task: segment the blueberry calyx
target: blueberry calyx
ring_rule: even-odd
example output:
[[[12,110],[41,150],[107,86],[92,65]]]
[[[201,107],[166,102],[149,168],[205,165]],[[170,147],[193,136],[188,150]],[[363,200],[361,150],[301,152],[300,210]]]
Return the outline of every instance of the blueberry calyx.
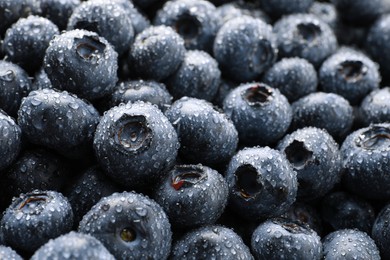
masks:
[[[21,202],[19,207],[17,208],[20,210],[27,206],[28,205],[35,204],[39,204],[43,201],[44,202],[46,202],[47,198],[47,194],[45,193],[29,193],[31,194],[26,194],[26,195]]]
[[[351,82],[355,82],[360,80],[367,73],[368,69],[361,61],[355,60],[348,60],[341,63],[338,68],[338,72],[343,76],[346,81]]]
[[[182,165],[184,166],[178,166],[174,171],[172,178],[171,185],[175,190],[179,190],[182,188],[186,188],[194,185],[207,177],[207,176],[201,167],[193,166],[195,165],[188,166]]]
[[[250,106],[260,106],[265,104],[271,101],[273,96],[273,91],[269,88],[263,85],[259,84],[257,84],[245,90],[242,95],[243,95],[244,100],[246,100]]]
[[[75,39],[76,47],[76,51],[79,56],[85,60],[92,62],[96,62],[104,51],[106,45],[100,41],[98,37],[92,36],[84,36],[80,39],[81,38],[77,38]]]
[[[313,160],[312,156],[313,152],[308,149],[304,143],[304,142],[299,141],[295,140],[285,148],[285,153],[287,158],[294,168],[299,170],[304,168],[307,165]]]
[[[190,14],[185,13],[180,16],[175,24],[175,29],[178,34],[181,35],[185,42],[189,42],[197,37],[200,33],[201,24],[195,17],[190,15]]]
[[[120,232],[120,238],[125,242],[131,242],[135,241],[137,236],[135,230],[129,227],[125,227],[127,228],[123,228]]]
[[[321,28],[318,26],[312,23],[301,23],[297,25],[297,32],[299,37],[304,41],[310,43],[315,41],[321,33]]]
[[[145,150],[149,147],[152,140],[152,130],[148,126],[147,121],[145,117],[141,115],[132,115],[124,114],[117,122],[114,131],[114,139],[116,143],[120,147],[119,151],[123,151],[123,149],[128,152],[135,153],[139,153]]]
[[[258,181],[258,175],[257,170],[253,166],[248,164],[244,164],[244,165],[239,166],[235,172],[236,186],[236,192],[243,198],[247,200],[256,198],[261,192],[262,188],[262,184]]]
[[[266,40],[262,40],[257,43],[257,44],[255,48],[253,48],[251,57],[254,57],[251,59],[250,68],[254,71],[258,71],[263,69],[260,68],[264,68],[264,64],[268,63],[274,59],[274,53],[273,48],[270,42]]]
[[[0,80],[8,82],[10,82],[14,81],[16,76],[14,71],[10,70],[5,70],[7,71],[0,71]]]
[[[358,138],[356,142],[356,145],[363,148],[367,150],[374,150],[378,149],[379,150],[386,149],[390,148],[390,130],[389,128],[381,127],[373,127],[368,130],[362,133]]]

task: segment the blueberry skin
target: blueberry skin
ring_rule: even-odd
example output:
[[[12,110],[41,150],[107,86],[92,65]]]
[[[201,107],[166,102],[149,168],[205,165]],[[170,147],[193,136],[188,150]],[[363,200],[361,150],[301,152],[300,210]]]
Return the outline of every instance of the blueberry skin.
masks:
[[[172,252],[170,258],[171,260],[188,259],[194,260],[199,259],[215,259],[238,260],[252,260],[254,259],[250,252],[249,248],[245,245],[240,236],[230,229],[219,225],[208,225],[210,226],[205,226],[189,231],[180,239],[175,242],[172,248]]]
[[[158,106],[161,111],[165,111],[172,103],[172,97],[166,88],[165,84],[156,81],[150,80],[130,80],[128,81],[122,82],[117,85],[114,90],[110,97],[110,101],[108,102],[110,107],[117,106],[123,103],[140,101],[149,102]]]
[[[341,229],[343,230],[338,230],[327,235],[323,240],[323,259],[327,260],[336,259],[362,259],[379,260],[381,259],[378,248],[373,239],[366,233],[358,230],[348,229]]]
[[[390,96],[390,87],[385,87],[380,89],[376,89],[369,93],[363,100],[360,105],[359,110],[359,118],[363,125],[367,126],[371,124],[390,122],[390,102],[389,104]]]
[[[73,215],[71,207],[67,199],[60,193],[53,191],[45,191],[35,190],[29,193],[23,194],[18,197],[14,198],[12,203],[5,211],[1,221],[1,225],[4,233],[4,237],[7,244],[16,249],[28,252],[33,252],[48,241],[49,239],[54,238],[71,230],[73,223]]]
[[[39,71],[35,73],[34,78],[32,85],[32,89],[36,90],[45,89],[49,89],[53,88],[49,78],[48,77],[43,67],[42,68],[38,70]]]
[[[303,58],[285,58],[274,64],[270,69],[266,71],[262,79],[263,82],[274,88],[278,88],[283,95],[290,101],[288,102],[293,102],[302,97],[311,93],[315,92],[317,89],[318,81],[317,72],[313,65]]]
[[[214,56],[218,63],[224,76],[238,82],[248,82],[256,79],[276,61],[278,51],[277,49],[276,38],[272,31],[272,27],[259,19],[254,18],[247,16],[243,16],[230,20],[224,24],[218,32],[214,42],[213,50]]]
[[[19,260],[23,260],[23,258],[15,252],[12,248],[2,245],[0,245],[0,259],[4,259]]]
[[[99,163],[104,171],[115,181],[129,188],[133,188],[146,187],[156,182],[174,165],[179,147],[178,137],[175,130],[171,124],[161,111],[156,106],[140,101],[139,102],[123,104],[107,111],[101,119],[96,131],[94,138],[94,145],[95,153]]]
[[[52,259],[70,259],[87,260],[91,259],[102,260],[115,260],[114,256],[105,248],[101,242],[92,236],[72,231],[53,239],[52,239],[37,250],[31,258],[31,260]]]
[[[76,7],[69,19],[67,27],[67,30],[82,29],[95,32],[100,36],[105,38],[110,43],[111,43],[117,53],[121,55],[126,52],[134,40],[134,29],[130,18],[124,9],[116,2],[108,2],[104,0],[91,0],[83,3]]]
[[[276,36],[277,46],[279,50],[279,57],[292,57],[296,56],[307,60],[318,68],[326,58],[336,51],[337,47],[337,40],[331,28],[324,22],[312,14],[294,14],[283,17],[274,24],[274,32]]]
[[[162,208],[154,201],[143,195],[132,192],[125,192],[121,193],[115,193],[102,199],[96,204],[92,208],[83,218],[79,226],[79,232],[90,234],[102,242],[111,253],[118,259],[167,259],[170,252],[172,235],[168,219]]]
[[[322,259],[322,247],[321,240],[317,233],[307,225],[303,223],[281,218],[274,218],[266,221],[259,225],[253,233],[251,243],[251,248],[255,258],[259,260],[272,259],[311,260],[318,259],[318,260]]]
[[[343,176],[343,183],[347,190],[359,195],[364,198],[375,199],[386,199],[390,198],[390,178],[387,173],[390,171],[388,162],[390,155],[390,139],[387,137],[390,132],[390,123],[384,123],[382,124],[373,124],[368,127],[357,130],[347,136],[340,149],[344,171]]]
[[[373,0],[369,1],[361,0],[332,0],[331,2],[335,7],[338,13],[338,16],[346,23],[358,26],[362,26],[369,25],[379,17],[384,11],[384,5],[383,0]]]
[[[23,97],[27,96],[34,88],[27,72],[19,66],[13,63],[1,60],[0,61],[0,108],[4,110],[8,114],[15,117],[19,108]]]
[[[297,172],[298,184],[298,192],[297,197],[302,200],[313,200],[323,196],[334,187],[334,185],[340,181],[342,172],[341,158],[338,143],[324,130],[312,127],[308,127],[299,129],[284,137],[277,145],[277,149],[283,153],[289,161],[293,169]]]
[[[187,162],[194,163],[200,163],[211,166],[215,166],[219,164],[226,163],[234,155],[238,142],[238,134],[232,122],[222,113],[214,109],[211,104],[204,100],[186,97],[183,97],[173,103],[171,107],[165,113],[167,117],[174,127],[178,135],[180,142],[179,156]]]
[[[228,187],[226,182],[222,175],[216,171],[208,167],[199,164],[197,165],[177,165],[170,171],[156,190],[154,198],[162,207],[168,216],[173,228],[191,228],[214,223],[220,217],[224,210],[227,203],[228,195]]]
[[[229,201],[229,206],[240,214],[244,218],[250,220],[263,220],[275,216],[279,216],[288,210],[291,205],[295,201],[298,187],[296,173],[284,155],[278,151],[267,147],[255,147],[253,148],[245,148],[237,153],[231,160],[228,165],[225,175],[226,180],[228,184],[230,194]]]
[[[334,230],[345,229],[357,229],[365,232],[369,234],[370,233],[375,219],[375,215],[374,208],[365,200],[345,192],[333,192],[324,197],[321,204],[321,208],[322,216],[324,221],[331,225]]]
[[[68,22],[68,20],[71,15],[76,7],[81,4],[80,0],[30,0],[32,8],[32,13],[39,16],[44,17],[50,20],[57,25],[60,30],[65,30]]]
[[[335,7],[333,4],[326,2],[317,2],[315,1],[308,10],[308,13],[312,14],[323,21],[328,24],[330,28],[335,29],[337,24],[338,15]]]
[[[179,1],[167,1],[161,9],[157,13],[154,20],[154,24],[159,25],[164,25],[172,27],[184,40],[185,47],[190,50],[197,49],[211,52],[214,39],[217,32],[217,24],[216,7],[210,2],[203,0],[194,1],[190,0],[183,0]]]
[[[134,5],[131,1],[125,0],[114,0],[114,2],[120,4],[122,7],[127,13],[130,19],[133,26],[135,36],[136,35],[138,34],[150,26],[150,22],[148,18],[141,13]]]
[[[212,101],[213,104],[222,109],[224,100],[231,90],[236,87],[236,84],[228,80],[221,78],[220,83],[218,87],[217,93]]]
[[[117,71],[118,67],[117,62],[118,55],[113,48],[104,38],[100,37],[96,33],[83,30],[73,30],[65,32],[52,40],[46,52],[44,60],[44,69],[53,87],[62,90],[66,90],[76,94],[80,97],[94,100],[102,97],[112,92],[117,82]]]
[[[44,89],[31,92],[28,97],[24,98],[18,113],[18,123],[28,140],[32,143],[44,146],[70,158],[79,158],[89,151],[95,129],[99,121],[99,115],[96,109],[90,104],[65,91],[60,92],[52,89]]]
[[[72,207],[74,215],[74,223],[77,224],[81,221],[82,217],[103,197],[109,196],[115,192],[118,192],[124,190],[110,180],[98,166],[92,166],[75,179],[73,183],[66,188],[65,194],[69,201]]]
[[[21,17],[26,13],[24,9],[25,9],[26,5],[23,1],[7,0],[0,0],[0,15],[1,19],[0,28],[0,35],[2,35],[3,36],[7,29]]]
[[[22,141],[22,132],[20,127],[16,123],[13,118],[7,115],[4,111],[0,110],[0,131],[2,138],[0,138],[0,159],[1,157],[0,166],[0,170],[4,169],[12,164],[18,156],[21,149]]]
[[[388,220],[389,220],[390,216],[390,204],[387,204],[386,206],[381,209],[374,222],[371,235],[379,249],[381,255],[383,259],[388,259],[390,256],[390,228]]]
[[[340,50],[325,60],[319,71],[319,78],[322,91],[336,93],[348,100],[351,105],[358,105],[365,96],[371,91],[378,88],[381,80],[378,66],[370,58],[364,54],[362,52],[347,48],[341,48]]]
[[[176,99],[178,99],[185,96],[203,99],[210,101],[214,98],[218,90],[218,85],[219,87],[221,73],[218,67],[217,61],[204,51],[192,50],[194,51],[187,51],[183,61],[178,69],[167,79],[166,83],[172,96]]]
[[[128,67],[138,76],[145,79],[152,79],[159,81],[164,79],[171,75],[177,70],[184,59],[185,53],[184,41],[172,28],[164,26],[151,26],[137,35],[133,44],[130,49],[128,57]]]
[[[60,33],[58,27],[48,19],[36,16],[29,16],[29,17],[20,19],[7,30],[3,42],[3,49],[8,58],[8,60],[19,65],[29,71],[34,71],[42,65],[46,50],[49,46],[49,43],[55,35],[59,35]]]
[[[234,88],[226,97],[223,104],[223,109],[225,113],[233,122],[238,132],[240,142],[249,145],[267,145],[272,144],[280,139],[287,131],[290,125],[292,118],[292,111],[287,99],[278,89],[272,88],[265,84],[261,83],[247,83]]]
[[[266,0],[261,0],[260,3],[260,7],[268,14],[273,17],[281,17],[279,16],[295,13],[305,13],[313,3],[315,1],[313,0],[292,0],[294,1],[288,0],[274,0],[270,1]]]
[[[293,113],[293,117],[291,125],[294,130],[308,126],[310,126],[324,129],[337,140],[346,136],[349,132],[352,126],[353,120],[353,111],[352,107],[347,100],[340,96],[333,93],[315,92],[299,99],[293,103],[291,105]]]

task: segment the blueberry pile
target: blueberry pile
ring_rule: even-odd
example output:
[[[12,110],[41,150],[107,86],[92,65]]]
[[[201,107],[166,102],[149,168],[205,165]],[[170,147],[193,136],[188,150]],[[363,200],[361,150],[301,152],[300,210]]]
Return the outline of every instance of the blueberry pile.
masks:
[[[103,259],[170,259],[277,260],[390,259],[390,0],[57,0],[0,0],[0,213],[0,259]]]

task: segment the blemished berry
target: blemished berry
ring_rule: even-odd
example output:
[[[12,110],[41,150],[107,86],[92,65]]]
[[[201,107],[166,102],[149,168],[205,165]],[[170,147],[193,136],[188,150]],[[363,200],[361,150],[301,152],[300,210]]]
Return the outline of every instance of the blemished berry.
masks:
[[[137,35],[128,55],[128,66],[137,76],[146,79],[162,80],[173,74],[179,67],[184,60],[185,52],[184,41],[172,28],[165,26],[151,26]]]
[[[270,145],[282,138],[289,128],[292,118],[292,112],[291,107],[286,97],[281,94],[279,90],[262,83],[246,83],[234,88],[226,97],[223,104],[223,109],[225,113],[233,122],[238,132],[240,142],[251,146],[258,145]]]
[[[285,58],[274,64],[269,70],[267,70],[264,74],[262,81],[272,87],[279,89],[282,94],[291,102],[296,101],[296,100],[317,90],[318,80],[317,73],[313,65],[306,60],[301,58]]]
[[[390,122],[390,87],[385,87],[380,89],[376,89],[369,93],[363,100],[360,105],[359,110],[359,119],[364,126],[367,126],[371,124]]]
[[[278,51],[277,48],[276,38],[272,31],[272,27],[261,20],[247,16],[242,16],[230,20],[224,24],[218,32],[214,42],[213,51],[215,59],[217,60],[224,76],[234,81],[243,83],[255,80],[276,61]]]
[[[7,244],[16,249],[28,252],[33,252],[48,241],[50,239],[69,232],[72,228],[73,222],[73,213],[70,205],[67,199],[60,193],[53,191],[45,191],[35,190],[31,192],[22,194],[14,199],[9,207],[5,211],[1,220],[1,224],[4,234],[4,238]]]
[[[115,193],[109,196],[103,198],[96,204],[92,208],[83,218],[79,226],[79,232],[89,234],[97,238],[117,259],[167,259],[170,252],[172,231],[167,216],[161,207],[154,201],[143,195],[132,192],[125,192],[121,193]]]
[[[214,109],[211,104],[204,100],[186,97],[183,97],[173,103],[171,107],[165,113],[167,117],[177,132],[180,143],[179,155],[182,159],[191,163],[201,163],[207,165],[214,166],[229,161],[235,152],[238,142],[238,133],[233,123],[222,113]]]
[[[386,199],[390,198],[390,176],[386,173],[390,170],[388,162],[390,155],[390,123],[383,123],[381,124],[373,124],[367,127],[359,129],[347,136],[340,149],[344,171],[342,178],[344,186],[347,190],[364,198],[375,199]]]
[[[215,96],[218,90],[218,85],[219,87],[221,73],[218,67],[218,63],[207,53],[203,51],[194,50],[192,51],[187,51],[183,61],[178,69],[165,81],[168,87],[170,92],[175,99],[178,99],[184,96],[192,97],[211,101]]]
[[[74,9],[68,21],[67,30],[82,29],[89,31],[95,32],[100,36],[105,38],[114,48],[117,53],[121,55],[127,51],[134,39],[134,29],[131,20],[131,18],[126,11],[122,8],[120,4],[115,1],[95,0],[90,0],[82,3]]]
[[[337,40],[331,28],[324,22],[312,14],[291,14],[293,15],[284,16],[274,24],[274,32],[276,36],[277,45],[280,57],[292,57],[296,56],[307,60],[318,68],[325,59],[336,51],[337,47]]]
[[[162,207],[168,216],[172,227],[177,228],[199,227],[203,225],[212,224],[220,217],[225,208],[228,197],[228,189],[226,181],[220,173],[208,167],[199,164],[197,165],[176,165],[167,175],[156,190],[154,198]]]
[[[16,123],[13,118],[7,115],[4,111],[0,110],[0,131],[1,135],[0,142],[0,170],[4,170],[5,168],[9,166],[15,161],[21,150],[22,146],[22,132],[20,127]]]
[[[274,218],[266,221],[259,225],[253,233],[251,243],[251,249],[256,259],[262,260],[275,259],[308,260],[318,260],[322,259],[322,245],[321,240],[317,233],[304,223],[282,218]]]
[[[133,103],[129,103],[114,107],[107,111],[101,119],[97,127],[94,139],[94,145],[95,153],[102,168],[113,180],[123,185],[131,188],[151,185],[160,180],[167,170],[174,165],[179,147],[178,137],[175,130],[171,124],[161,111],[155,106],[149,103],[140,101]]]
[[[73,259],[86,260],[90,259],[103,260],[115,260],[114,256],[104,247],[102,243],[91,235],[79,233],[72,231],[72,232],[62,235],[54,239],[52,239],[37,250],[31,258],[31,260],[54,259]]]
[[[389,223],[390,213],[390,204],[387,204],[381,209],[374,222],[371,235],[379,249],[381,257],[384,259],[386,259],[390,257],[390,227]]]
[[[0,259],[18,260],[23,260],[23,258],[15,251],[11,248],[4,245],[0,245]]]
[[[46,50],[49,46],[49,44],[53,37],[60,34],[58,27],[48,19],[36,16],[27,16],[29,17],[20,19],[7,30],[3,42],[3,49],[9,61],[19,65],[28,71],[33,71],[41,67],[45,54]]]
[[[203,0],[194,1],[190,0],[183,0],[179,1],[167,1],[165,4],[157,13],[154,20],[154,24],[159,25],[164,25],[172,27],[184,40],[185,47],[190,50],[197,49],[211,52],[214,39],[217,32],[217,19],[215,6],[210,2]]]
[[[94,133],[100,117],[97,111],[92,105],[81,99],[65,91],[62,92],[50,89],[44,89],[31,92],[22,102],[21,106],[18,112],[18,123],[28,140],[34,144],[41,145],[54,150],[70,158],[79,158],[90,151]]]
[[[323,240],[323,259],[327,260],[340,259],[364,259],[379,260],[381,259],[378,248],[373,239],[366,233],[362,231],[351,229],[342,229],[331,233],[326,236]]]
[[[209,225],[192,230],[188,232],[181,238],[175,242],[172,248],[171,258],[172,260],[187,259],[207,259],[211,258],[233,260],[253,260],[254,258],[250,252],[250,249],[245,245],[240,236],[230,229],[222,226],[214,225]]]
[[[63,33],[52,40],[46,52],[44,60],[44,69],[53,87],[62,90],[66,90],[75,94],[80,97],[92,100],[100,98],[112,92],[118,79],[117,74],[118,63],[117,59],[118,55],[110,44],[104,38],[100,37],[96,33],[83,30],[71,30]]]
[[[255,147],[253,148],[245,148],[237,153],[231,160],[225,174],[229,189],[229,206],[237,212],[241,216],[250,220],[263,220],[268,218],[279,216],[288,210],[296,198],[298,185],[297,180],[296,173],[284,155],[278,151],[267,147]]]
[[[312,200],[323,196],[329,191],[340,181],[342,170],[341,158],[338,145],[331,136],[324,130],[312,127],[308,127],[299,129],[290,134],[285,136],[278,144],[277,149],[284,153],[294,169],[297,173],[298,183],[298,191],[297,198],[304,200]]]
[[[313,0],[274,0],[270,1],[266,0],[260,0],[260,7],[268,14],[273,17],[279,17],[283,15],[286,15],[294,13],[305,13],[313,3],[315,1]]]

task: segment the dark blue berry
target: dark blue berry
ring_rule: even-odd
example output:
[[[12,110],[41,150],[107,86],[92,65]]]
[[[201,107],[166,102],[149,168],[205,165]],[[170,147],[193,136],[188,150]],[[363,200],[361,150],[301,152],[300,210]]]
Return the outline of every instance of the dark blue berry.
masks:
[[[26,10],[24,10],[26,7],[24,1],[12,0],[0,0],[0,15],[1,19],[0,26],[0,35],[4,35],[4,34],[8,28],[20,18],[24,15],[26,14]]]
[[[265,0],[260,0],[260,7],[268,14],[273,17],[281,17],[279,16],[295,13],[304,13],[307,11],[314,1],[315,0],[271,0],[273,1]]]
[[[2,245],[0,245],[0,259],[18,260],[23,260],[23,258],[15,252],[12,248]]]
[[[314,1],[310,8],[308,9],[308,13],[315,15],[315,16],[323,21],[328,24],[330,28],[335,29],[337,21],[337,16],[338,18],[337,12],[333,4],[326,2],[320,2]]]
[[[224,100],[231,90],[237,86],[232,82],[221,78],[220,83],[218,87],[217,93],[212,101],[213,104],[220,108],[223,108],[223,104]]]
[[[241,85],[230,92],[224,100],[223,109],[225,113],[233,122],[238,132],[240,142],[249,145],[269,145],[279,140],[287,131],[290,125],[292,118],[292,113],[290,105],[286,97],[277,89],[272,88],[265,84],[261,83],[248,83]]]
[[[33,82],[32,89],[37,90],[41,89],[52,88],[52,85],[43,67],[39,70],[39,71],[35,73]]]
[[[0,171],[11,165],[15,160],[19,154],[22,147],[22,132],[20,127],[15,123],[14,119],[7,115],[4,111],[0,110],[0,131],[1,135],[0,142]]]
[[[341,19],[347,23],[360,26],[369,25],[379,17],[384,11],[384,7],[383,0],[372,0],[368,1],[364,0],[331,0],[337,10],[338,15]]]
[[[360,105],[359,110],[359,119],[365,127],[371,124],[380,123],[390,122],[390,87],[385,87],[380,89],[376,89],[369,93],[363,100]]]
[[[134,5],[131,1],[125,0],[114,0],[114,2],[120,4],[127,13],[130,19],[133,26],[135,36],[141,32],[145,29],[150,26],[150,22],[148,18],[141,13]]]
[[[379,249],[382,259],[388,259],[390,256],[390,227],[389,223],[390,215],[390,204],[387,204],[386,206],[382,208],[377,216],[373,225],[372,232],[372,237],[374,240]]]
[[[85,215],[80,223],[79,232],[90,234],[102,242],[105,247],[118,259],[167,259],[170,252],[172,235],[167,216],[159,205],[154,201],[143,195],[131,192],[125,192],[121,193],[115,193],[102,199]]]

